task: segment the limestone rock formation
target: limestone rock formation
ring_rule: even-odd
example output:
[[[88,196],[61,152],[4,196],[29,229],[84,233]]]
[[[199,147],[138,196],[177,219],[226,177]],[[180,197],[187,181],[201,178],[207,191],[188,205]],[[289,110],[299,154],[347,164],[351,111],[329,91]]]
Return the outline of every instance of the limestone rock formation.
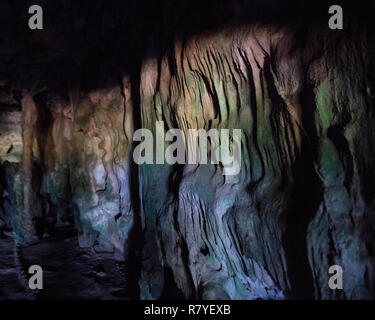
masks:
[[[321,33],[323,40],[317,41],[315,32],[305,32],[306,47],[298,47],[289,29],[255,25],[216,32],[176,41],[163,57],[144,61],[141,73],[141,93],[142,123],[146,128],[161,119],[184,130],[191,128],[242,128],[243,135],[241,175],[224,178],[218,169],[210,165],[191,168],[187,166],[145,166],[140,169],[143,225],[146,239],[142,275],[145,298],[158,298],[163,291],[165,267],[171,269],[178,287],[186,298],[274,299],[297,296],[312,297],[327,299],[342,298],[352,299],[370,297],[373,290],[372,232],[368,229],[373,223],[372,196],[361,195],[358,190],[373,189],[366,182],[370,173],[362,170],[363,160],[372,158],[374,147],[371,133],[364,135],[363,128],[370,128],[373,120],[371,85],[366,75],[368,60],[365,39],[348,35],[334,41],[334,47],[329,33]],[[326,287],[329,276],[327,271],[331,265],[346,265],[347,286],[338,294]],[[341,60],[343,51],[353,63],[348,67]],[[162,182],[164,191],[155,192]]]
[[[28,244],[59,226],[73,223],[77,231],[80,246],[113,253],[117,259],[129,262],[134,295],[142,299],[375,299],[375,214],[374,209],[375,175],[374,45],[374,29],[365,11],[347,11],[345,30],[333,31],[327,28],[327,6],[323,3],[301,5],[298,1],[254,1],[250,4],[245,1],[208,1],[199,8],[194,1],[166,1],[127,1],[114,5],[95,0],[89,9],[73,1],[45,5],[51,21],[40,34],[19,30],[19,41],[13,41],[16,31],[6,28],[0,64],[0,229],[12,229],[17,243]],[[241,129],[241,172],[237,175],[223,175],[222,164],[145,164],[138,166],[133,159],[135,129],[147,128],[155,134],[156,121],[164,121],[165,129],[179,128],[186,136],[189,129]],[[328,285],[331,265],[340,265],[344,271],[343,290],[331,290]],[[27,6],[9,4],[4,18],[10,26],[16,24],[17,11]],[[24,50],[30,45],[30,55]]]

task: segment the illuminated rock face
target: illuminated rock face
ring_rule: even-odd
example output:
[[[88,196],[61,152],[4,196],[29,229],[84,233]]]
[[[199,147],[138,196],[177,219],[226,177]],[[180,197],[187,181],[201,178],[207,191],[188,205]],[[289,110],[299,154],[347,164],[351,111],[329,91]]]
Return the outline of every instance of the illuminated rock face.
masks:
[[[184,297],[242,299],[299,297],[328,299],[341,298],[353,299],[371,297],[373,293],[373,242],[373,189],[369,177],[374,144],[371,132],[365,133],[373,122],[371,85],[365,74],[367,61],[365,43],[358,39],[337,39],[333,46],[328,35],[322,35],[323,41],[317,42],[314,33],[306,33],[306,46],[299,47],[287,29],[268,27],[251,27],[227,30],[179,40],[161,57],[144,61],[141,73],[141,106],[143,126],[152,128],[153,122],[164,119],[171,127],[188,128],[239,128],[243,130],[242,171],[238,176],[223,176],[217,166],[144,166],[140,168],[142,216],[145,239],[141,285],[143,298],[157,298],[162,295],[165,282],[170,281],[165,270],[171,270],[178,288]],[[346,285],[342,291],[332,291],[328,286],[330,265],[340,265],[345,269]],[[342,60],[344,51],[353,63],[348,65]],[[359,47],[354,51],[348,44]]]
[[[2,89],[0,128],[0,229],[12,226],[16,241],[25,243],[59,225],[74,221],[80,245],[114,253],[116,257],[129,261],[131,279],[136,285],[135,294],[143,299],[177,298],[230,299],[274,299],[297,298],[334,299],[371,299],[375,294],[374,237],[375,220],[374,211],[374,109],[373,47],[369,44],[372,32],[354,20],[346,33],[333,33],[326,28],[326,22],[300,27],[274,23],[225,23],[214,29],[212,25],[222,17],[241,11],[241,7],[229,13],[218,7],[215,15],[207,8],[198,15],[187,5],[174,13],[172,26],[163,25],[162,20],[154,18],[157,27],[138,33],[133,29],[105,39],[106,51],[98,44],[88,53],[82,48],[74,52],[76,38],[67,43],[70,53],[55,49],[65,41],[52,42],[56,29],[44,34],[49,60],[39,69],[39,60],[28,62],[30,79],[21,77],[21,70],[9,67],[22,81],[1,80],[2,88],[15,87],[14,91]],[[220,165],[135,165],[132,159],[134,129],[145,128],[155,131],[155,121],[164,121],[166,129],[179,128],[185,133],[190,129],[242,129],[242,162],[240,175],[224,176]],[[333,265],[341,265],[344,271],[343,290],[330,290],[328,269]],[[123,37],[127,48],[116,52],[119,36]],[[207,18],[211,24],[202,30],[195,26]],[[134,53],[127,44],[134,43]]]
[[[129,151],[132,144],[126,134],[125,125],[125,102],[119,87],[112,90],[92,92],[78,103],[78,107],[74,111],[74,117],[72,139],[72,164],[70,174],[71,178],[73,203],[78,211],[77,216],[80,234],[79,238],[81,246],[93,246],[96,239],[104,246],[111,246],[120,253],[127,253],[126,245],[129,231],[132,227],[133,221],[133,212],[130,194]]]

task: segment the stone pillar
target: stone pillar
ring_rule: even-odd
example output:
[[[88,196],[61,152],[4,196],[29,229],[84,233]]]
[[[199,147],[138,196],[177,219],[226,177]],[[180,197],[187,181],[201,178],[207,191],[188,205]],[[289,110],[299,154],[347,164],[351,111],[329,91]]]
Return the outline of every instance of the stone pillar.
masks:
[[[35,198],[34,191],[32,185],[33,176],[32,171],[32,166],[35,149],[36,132],[36,128],[38,116],[38,111],[32,96],[28,94],[21,99],[22,113],[22,127],[23,149],[22,163],[23,191],[23,213],[21,217],[21,221],[23,240],[25,243],[32,241],[35,234],[35,229],[33,221],[33,205]]]

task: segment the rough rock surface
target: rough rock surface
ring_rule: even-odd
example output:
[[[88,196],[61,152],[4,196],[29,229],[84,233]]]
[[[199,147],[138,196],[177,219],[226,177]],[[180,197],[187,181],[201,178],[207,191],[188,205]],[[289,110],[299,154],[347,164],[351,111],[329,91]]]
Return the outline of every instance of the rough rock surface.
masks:
[[[180,298],[215,299],[375,299],[375,290],[374,133],[374,29],[363,12],[348,13],[344,32],[327,29],[327,5],[272,1],[266,4],[235,1],[230,5],[220,1],[209,1],[198,10],[194,1],[126,2],[118,6],[98,1],[88,8],[72,1],[63,1],[57,5],[46,4],[46,12],[50,13],[48,27],[38,34],[19,29],[19,41],[12,41],[16,31],[6,27],[1,50],[0,97],[0,230],[12,228],[17,243],[28,243],[62,225],[74,222],[81,247],[94,247],[97,251],[114,253],[116,259],[128,261],[135,294],[142,299]],[[240,175],[224,176],[222,165],[135,165],[132,159],[134,129],[147,128],[155,132],[155,121],[164,121],[166,129],[179,128],[186,134],[188,129],[242,129]],[[338,264],[344,269],[344,289],[335,291],[328,288],[328,268]],[[28,7],[7,2],[4,21],[14,25],[17,10]],[[29,45],[31,54],[23,53]]]
[[[374,282],[372,249],[373,233],[372,186],[367,183],[370,173],[362,167],[370,165],[373,156],[374,142],[371,131],[365,134],[363,128],[371,128],[373,119],[371,84],[366,74],[369,62],[365,41],[359,36],[335,39],[335,47],[329,35],[322,32],[318,42],[314,32],[305,31],[306,46],[298,47],[289,30],[270,26],[254,26],[221,31],[179,40],[160,58],[146,60],[141,71],[141,96],[142,124],[150,129],[155,121],[164,119],[167,123],[185,130],[189,128],[243,128],[242,169],[239,176],[223,176],[218,168],[207,166],[194,167],[184,166],[171,167],[145,166],[140,169],[143,225],[146,240],[142,272],[145,298],[159,297],[163,288],[163,270],[170,267],[179,288],[185,297],[245,299],[266,298],[283,298],[292,295],[321,298],[363,298],[372,296]],[[339,294],[327,288],[329,267],[334,264],[345,266],[346,284]],[[341,60],[343,51],[352,63],[349,67]],[[162,182],[164,191],[155,192]],[[158,287],[154,279],[161,279]],[[161,250],[162,254],[152,254]]]

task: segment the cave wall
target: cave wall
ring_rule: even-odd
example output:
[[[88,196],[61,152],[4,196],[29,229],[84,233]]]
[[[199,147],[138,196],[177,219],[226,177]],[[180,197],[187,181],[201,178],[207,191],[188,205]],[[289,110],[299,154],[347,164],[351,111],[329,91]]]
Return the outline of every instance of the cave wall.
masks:
[[[89,49],[73,50],[85,37],[53,42],[59,28],[53,29],[37,40],[46,41],[47,53],[54,53],[44,66],[33,56],[30,66],[18,57],[15,61],[26,67],[22,72],[10,63],[8,71],[16,81],[2,82],[0,130],[0,228],[12,227],[16,242],[29,243],[51,231],[54,227],[73,223],[78,232],[79,245],[100,251],[113,252],[117,259],[129,261],[138,296],[142,299],[180,298],[215,299],[282,299],[286,298],[329,299],[373,299],[375,291],[374,238],[374,139],[372,129],[374,123],[373,30],[359,18],[349,16],[345,32],[327,30],[326,21],[287,22],[267,18],[280,9],[276,2],[264,14],[261,9],[249,16],[247,5],[239,1],[230,10],[220,2],[214,12],[208,3],[198,12],[186,2],[171,7],[172,1],[164,1],[152,26],[129,28],[130,23],[143,15],[119,17],[111,24],[104,17],[94,31],[100,32],[99,40]],[[148,128],[155,134],[155,121],[164,121],[165,129],[180,128],[186,136],[189,129],[241,129],[241,172],[237,175],[223,175],[223,165],[134,164],[132,151],[136,145],[131,138],[135,129]],[[344,268],[344,289],[335,291],[328,288],[329,267],[336,264]],[[83,28],[85,36],[96,38],[89,31],[94,24],[91,13]],[[83,8],[72,5],[72,17],[78,16]],[[103,11],[104,4],[96,4],[90,13]],[[128,12],[136,4],[124,4]],[[60,52],[65,45],[69,54]]]
[[[22,115],[21,108],[16,105],[2,105],[0,109],[0,170],[1,174],[0,183],[0,230],[11,227],[13,223],[13,219],[16,215],[15,209],[16,207],[16,195],[13,191],[14,189],[15,175],[21,162],[23,149],[22,132],[21,119]]]
[[[140,169],[143,229],[145,234],[141,287],[144,298],[159,298],[163,293],[166,269],[171,269],[177,286],[186,298],[274,299],[290,297],[333,299],[338,298],[356,299],[372,297],[374,284],[372,247],[373,203],[372,188],[367,182],[370,173],[363,169],[363,159],[372,159],[373,142],[372,133],[363,134],[373,121],[371,84],[367,74],[370,62],[366,41],[354,32],[334,38],[322,28],[321,32],[305,30],[303,47],[299,46],[290,30],[277,27],[260,25],[247,28],[239,28],[180,39],[177,34],[172,45],[157,58],[145,59],[140,74],[142,125],[151,129],[154,122],[162,120],[185,131],[190,128],[242,128],[242,170],[238,176],[223,176],[218,166],[155,166],[143,165]],[[330,265],[343,265],[347,279],[341,292],[331,291],[327,285]],[[151,41],[151,52],[162,52],[154,44],[163,42]],[[349,67],[345,62],[346,58],[352,62]]]
[[[75,165],[71,168],[73,203],[78,211],[80,236],[80,244],[84,246],[92,246],[97,237],[102,246],[112,247],[120,253],[124,253],[128,235],[133,223],[133,211],[130,196],[129,152],[131,147],[131,141],[125,126],[125,99],[121,92],[121,86],[108,90],[91,92],[88,96],[81,98],[74,112],[72,143],[72,161]]]

